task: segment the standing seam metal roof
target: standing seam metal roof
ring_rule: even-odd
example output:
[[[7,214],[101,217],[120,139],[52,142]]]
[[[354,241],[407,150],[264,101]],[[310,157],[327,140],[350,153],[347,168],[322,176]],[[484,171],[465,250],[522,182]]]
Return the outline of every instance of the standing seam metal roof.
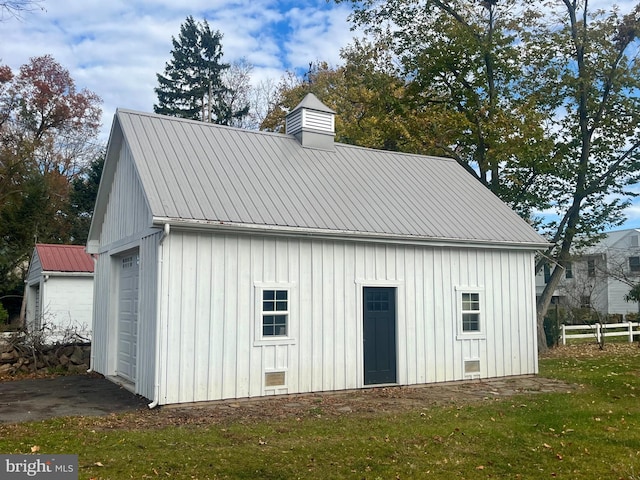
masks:
[[[116,119],[129,146],[153,215],[158,218],[260,225],[275,227],[292,227],[367,234],[398,235],[419,238],[531,244],[539,245],[546,242],[528,224],[452,159],[369,149],[336,143],[333,151],[303,148],[293,136],[244,130],[170,117],[118,109]]]
[[[36,244],[35,249],[39,259],[43,271],[54,272],[81,272],[94,273],[94,261],[92,257],[86,253],[84,246],[74,245],[44,244]]]

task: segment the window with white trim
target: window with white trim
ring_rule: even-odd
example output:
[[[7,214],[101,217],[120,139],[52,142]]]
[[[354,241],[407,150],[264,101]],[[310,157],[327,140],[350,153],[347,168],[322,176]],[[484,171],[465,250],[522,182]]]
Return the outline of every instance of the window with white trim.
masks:
[[[289,289],[274,289],[266,288],[262,290],[262,307],[261,311],[262,325],[262,338],[281,337],[287,337],[289,325]]]
[[[483,287],[469,286],[460,286],[455,287],[457,308],[457,339],[480,339],[485,338],[486,332],[484,323],[485,319],[484,291]]]
[[[481,317],[480,292],[462,292],[462,307],[461,311],[462,317],[462,333],[477,333],[481,331],[480,319]]]

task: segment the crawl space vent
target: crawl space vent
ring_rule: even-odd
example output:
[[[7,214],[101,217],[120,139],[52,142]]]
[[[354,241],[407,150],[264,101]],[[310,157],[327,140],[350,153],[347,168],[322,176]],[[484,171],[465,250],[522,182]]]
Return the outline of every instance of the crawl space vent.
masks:
[[[467,360],[465,361],[464,362],[464,372],[466,376],[479,376],[480,374],[480,360]]]
[[[285,372],[270,372],[265,374],[265,386],[267,387],[280,386],[285,385]]]

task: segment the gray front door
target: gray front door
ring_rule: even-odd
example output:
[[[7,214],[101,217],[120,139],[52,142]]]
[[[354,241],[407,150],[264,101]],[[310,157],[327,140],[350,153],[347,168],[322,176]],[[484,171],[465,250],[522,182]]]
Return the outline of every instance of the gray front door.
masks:
[[[397,382],[396,364],[396,288],[384,287],[364,287],[363,298],[364,326],[363,330],[364,344],[364,385],[391,383]]]

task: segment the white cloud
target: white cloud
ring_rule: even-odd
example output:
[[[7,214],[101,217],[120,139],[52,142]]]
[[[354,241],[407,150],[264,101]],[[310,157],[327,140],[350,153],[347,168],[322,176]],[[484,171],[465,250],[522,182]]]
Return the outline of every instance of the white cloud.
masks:
[[[337,64],[340,50],[352,37],[347,20],[348,7],[324,2],[283,2],[275,0],[192,0],[187,4],[173,0],[65,0],[48,0],[43,3],[45,11],[25,15],[22,21],[8,20],[1,24],[3,40],[0,44],[0,62],[16,69],[31,57],[49,54],[70,71],[79,88],[87,88],[99,94],[104,100],[102,137],[106,139],[115,108],[122,107],[151,112],[155,99],[156,73],[161,73],[170,57],[171,38],[178,35],[180,26],[189,14],[199,21],[206,18],[212,29],[223,32],[224,60],[228,62],[244,58],[254,65],[254,82],[271,78],[279,79],[286,69],[305,69],[309,61],[324,60]]]

